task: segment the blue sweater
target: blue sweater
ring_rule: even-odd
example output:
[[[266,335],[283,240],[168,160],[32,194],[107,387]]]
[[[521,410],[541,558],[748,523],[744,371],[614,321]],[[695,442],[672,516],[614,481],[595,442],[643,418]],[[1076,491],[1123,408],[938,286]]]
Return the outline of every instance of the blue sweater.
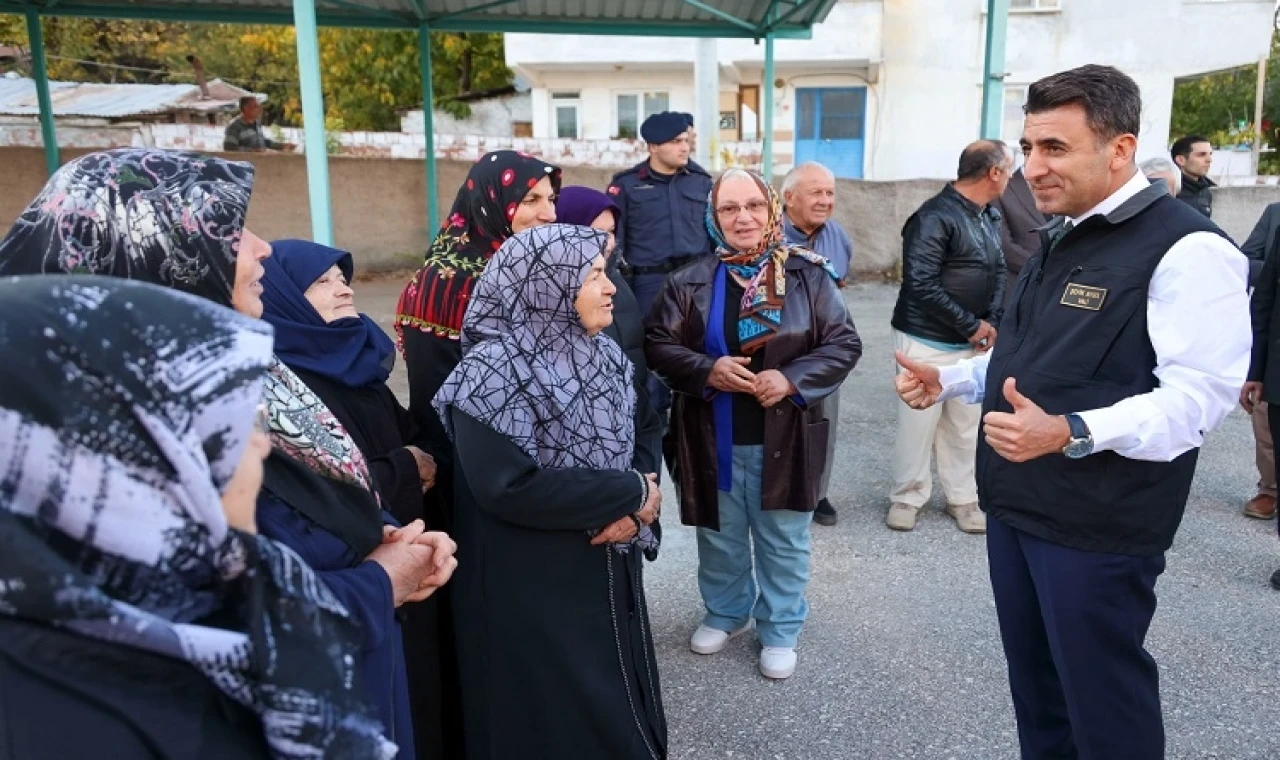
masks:
[[[403,648],[399,623],[395,615],[394,598],[390,579],[380,565],[371,561],[360,561],[346,543],[266,492],[258,498],[257,521],[261,534],[293,549],[319,576],[362,626],[364,637],[361,653],[362,676],[370,701],[387,731],[387,737],[399,746],[398,760],[414,760],[415,754]],[[397,525],[393,517],[383,512],[384,523]]]

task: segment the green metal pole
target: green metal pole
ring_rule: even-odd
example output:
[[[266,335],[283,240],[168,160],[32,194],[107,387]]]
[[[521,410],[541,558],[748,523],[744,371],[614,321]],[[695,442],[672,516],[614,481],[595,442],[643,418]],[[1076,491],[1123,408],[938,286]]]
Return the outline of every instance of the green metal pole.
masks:
[[[1004,72],[1008,18],[1009,0],[988,0],[984,65],[982,112],[980,136],[985,139],[1000,139],[1003,120]]]
[[[419,26],[420,67],[421,71],[423,111],[423,123],[425,147],[425,191],[427,202],[427,232],[430,239],[439,223],[437,189],[437,166],[434,148],[433,90],[431,64],[430,31],[428,24],[424,23]]]
[[[765,38],[765,56],[762,89],[763,107],[763,122],[762,126],[763,142],[763,174],[766,182],[773,183],[773,138],[774,126],[773,117],[774,55],[774,41],[773,32],[769,31]]]
[[[29,9],[26,13],[26,19],[29,41],[31,48],[31,60],[40,113],[39,117],[47,171],[50,176],[60,167],[60,158],[50,93],[41,21],[37,11]]]
[[[333,246],[333,233],[323,97],[322,93],[315,0],[293,0],[294,22],[297,41],[297,53],[303,116],[304,142],[313,240],[323,245]]]

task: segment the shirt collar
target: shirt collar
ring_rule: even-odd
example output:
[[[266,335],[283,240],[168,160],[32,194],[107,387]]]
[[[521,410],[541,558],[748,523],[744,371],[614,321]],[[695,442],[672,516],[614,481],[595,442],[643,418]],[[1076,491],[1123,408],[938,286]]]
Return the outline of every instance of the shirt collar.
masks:
[[[1150,186],[1149,182],[1143,173],[1135,168],[1135,172],[1132,178],[1104,200],[1081,216],[1067,219],[1072,226],[1077,226],[1094,215],[1108,216],[1127,201]]]
[[[806,233],[795,225],[784,210],[782,215],[783,219],[784,231],[788,237],[797,237],[802,238],[807,242],[812,242],[825,227],[825,223],[817,227],[810,233]]]

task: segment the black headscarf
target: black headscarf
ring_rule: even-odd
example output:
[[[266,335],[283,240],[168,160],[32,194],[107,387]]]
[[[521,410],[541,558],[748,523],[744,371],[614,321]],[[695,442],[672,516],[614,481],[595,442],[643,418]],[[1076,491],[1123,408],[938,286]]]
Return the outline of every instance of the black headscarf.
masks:
[[[0,275],[51,273],[96,274],[149,282],[197,295],[222,305],[230,305],[235,276],[235,262],[254,177],[253,166],[188,152],[127,148],[87,154],[61,167],[17,220],[0,245]]]
[[[433,241],[424,263],[402,293],[396,309],[396,331],[408,327],[455,340],[459,338],[469,298],[475,282],[492,256],[513,233],[511,223],[522,200],[544,178],[550,178],[555,193],[560,189],[561,173],[558,168],[530,155],[513,151],[498,151],[485,154],[471,169],[456,198],[449,217]]]
[[[365,702],[356,666],[360,633],[349,613],[297,554],[269,540],[229,528],[220,499],[246,448],[271,354],[270,327],[209,302],[149,285],[99,277],[15,277],[0,281],[0,358],[7,368],[0,389],[0,613],[189,662],[220,690],[259,714],[273,755],[280,758],[350,757],[387,758],[395,754]],[[204,623],[216,614],[218,627]]]

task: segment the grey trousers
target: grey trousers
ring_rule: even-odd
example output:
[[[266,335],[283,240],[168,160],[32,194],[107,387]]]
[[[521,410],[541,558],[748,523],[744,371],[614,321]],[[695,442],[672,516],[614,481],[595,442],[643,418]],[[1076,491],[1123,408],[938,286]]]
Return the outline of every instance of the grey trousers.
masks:
[[[820,477],[819,490],[819,499],[827,499],[828,495],[832,471],[834,466],[836,446],[838,435],[838,427],[841,388],[839,388],[823,400],[825,417],[829,422],[829,434],[827,443],[825,464]]]

